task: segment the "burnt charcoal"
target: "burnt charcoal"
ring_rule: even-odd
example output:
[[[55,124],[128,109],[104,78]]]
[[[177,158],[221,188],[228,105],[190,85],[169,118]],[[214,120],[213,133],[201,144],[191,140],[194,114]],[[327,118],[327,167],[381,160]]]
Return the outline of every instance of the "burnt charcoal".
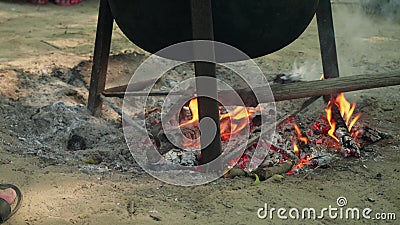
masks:
[[[364,132],[362,138],[363,140],[371,143],[375,143],[383,139],[385,135],[384,135],[380,132],[371,128],[366,126],[364,129]]]
[[[85,138],[82,137],[78,135],[73,134],[69,139],[67,143],[67,149],[71,151],[84,150],[86,149],[86,143]]]
[[[251,123],[253,127],[258,127],[262,125],[262,119],[260,115],[255,116],[252,120],[252,123]]]
[[[194,140],[200,137],[200,131],[199,127],[195,126],[196,127],[187,128],[189,127],[182,127],[181,130],[184,135],[186,138]]]
[[[310,159],[311,162],[313,167],[327,167],[332,161],[333,160],[332,156],[328,155],[320,155],[322,156],[317,156]]]
[[[157,136],[156,141],[156,142],[158,149],[159,153],[163,155],[164,154],[170,150],[175,147],[168,139],[168,138],[162,130]]]

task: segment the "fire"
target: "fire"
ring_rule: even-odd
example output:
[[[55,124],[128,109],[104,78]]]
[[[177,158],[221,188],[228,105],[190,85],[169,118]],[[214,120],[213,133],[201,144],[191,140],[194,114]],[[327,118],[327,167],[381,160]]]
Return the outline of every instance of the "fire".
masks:
[[[328,132],[329,135],[337,141],[339,142],[338,138],[335,136],[336,126],[336,122],[333,120],[332,115],[332,104],[335,104],[338,108],[342,117],[344,120],[349,131],[354,139],[359,135],[358,131],[351,132],[354,125],[359,119],[362,115],[360,113],[356,115],[352,118],[356,106],[355,102],[351,104],[350,103],[345,97],[343,93],[340,93],[337,97],[329,101],[327,108],[325,109],[328,122],[330,126],[330,130]]]
[[[339,142],[339,140],[335,135],[336,127],[336,123],[332,118],[332,102],[330,101],[329,100],[327,108],[325,110],[327,118],[330,128],[329,132],[328,130],[328,135],[330,136],[338,142]]]
[[[298,145],[294,142],[293,145],[293,151],[295,154],[299,154],[300,152]]]
[[[249,122],[249,117],[257,111],[256,109],[249,109],[243,106],[237,106],[232,112],[224,113],[220,109],[220,126],[221,140],[225,140],[229,139],[231,135],[238,133],[246,127]],[[192,117],[191,119],[179,125],[179,128],[184,127],[189,125],[198,124],[199,120],[198,109],[198,103],[197,98],[193,98],[189,103],[189,109],[191,113]]]
[[[310,155],[306,155],[302,157],[300,157],[300,150],[297,144],[294,141],[293,146],[293,151],[298,157],[298,164],[297,164],[287,173],[288,175],[293,174],[293,172],[298,170],[302,168],[306,165],[310,165],[313,163],[309,160],[313,157]]]
[[[297,137],[300,141],[306,144],[308,144],[308,138],[303,136],[303,135],[298,125],[296,124],[294,124],[295,132],[296,130]]]
[[[197,106],[198,104],[197,98],[193,98],[189,103],[189,108],[191,112],[192,118],[184,123],[179,125],[179,127],[182,127],[186,126],[190,124],[197,123],[199,119],[198,108]]]

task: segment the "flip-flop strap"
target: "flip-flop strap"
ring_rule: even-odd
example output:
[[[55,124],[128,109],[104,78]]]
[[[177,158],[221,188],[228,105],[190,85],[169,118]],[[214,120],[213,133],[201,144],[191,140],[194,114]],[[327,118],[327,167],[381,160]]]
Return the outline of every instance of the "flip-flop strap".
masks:
[[[16,205],[10,214],[5,218],[3,218],[3,223],[5,222],[18,211],[21,205],[23,198],[23,196],[19,188],[12,184],[0,184],[0,189],[4,190],[9,188],[13,189],[16,193],[18,199]]]

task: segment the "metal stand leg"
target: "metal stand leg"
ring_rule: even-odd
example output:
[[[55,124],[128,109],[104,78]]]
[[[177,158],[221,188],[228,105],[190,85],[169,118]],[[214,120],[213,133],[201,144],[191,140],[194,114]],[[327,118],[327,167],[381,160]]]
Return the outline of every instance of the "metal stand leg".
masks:
[[[216,133],[210,144],[206,145],[209,141],[206,134],[202,133],[201,135],[202,157],[202,165],[215,160],[221,153],[220,127],[219,114],[219,108],[217,98],[217,83],[214,78],[215,82],[208,82],[207,84],[197,81],[196,83],[197,95],[207,95],[216,99],[212,99],[207,97],[198,97],[198,103],[200,126],[200,130],[206,131],[207,123],[202,124],[202,118],[211,118],[216,126]],[[192,0],[191,5],[193,36],[193,40],[213,40],[213,26],[212,13],[211,0]],[[215,64],[206,62],[195,62],[195,73],[196,77],[205,76],[215,78],[216,77]],[[214,49],[210,49],[210,54],[215,55]]]
[[[335,40],[334,29],[333,25],[332,12],[330,0],[320,0],[316,15],[317,19],[318,30],[322,60],[324,76],[325,79],[339,77],[339,73],[337,56]]]
[[[112,32],[113,24],[113,17],[109,5],[108,0],[100,0],[99,12],[95,44],[93,62],[92,70],[91,75],[89,95],[88,102],[88,108],[93,115],[99,115],[101,111],[101,103],[100,95],[105,87],[107,70],[110,48]]]

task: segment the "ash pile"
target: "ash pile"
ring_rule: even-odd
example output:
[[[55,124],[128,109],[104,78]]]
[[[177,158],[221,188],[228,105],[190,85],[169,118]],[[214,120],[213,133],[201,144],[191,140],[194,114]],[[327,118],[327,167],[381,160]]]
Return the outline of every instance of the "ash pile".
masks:
[[[91,116],[85,105],[75,105],[69,106],[62,102],[56,102],[52,104],[38,109],[36,113],[32,115],[29,121],[32,127],[30,132],[24,137],[19,137],[30,147],[23,153],[26,154],[36,156],[44,160],[49,164],[69,164],[78,165],[81,171],[87,173],[104,173],[112,170],[123,171],[137,170],[138,169],[126,145],[120,125],[113,121],[109,121]]]

